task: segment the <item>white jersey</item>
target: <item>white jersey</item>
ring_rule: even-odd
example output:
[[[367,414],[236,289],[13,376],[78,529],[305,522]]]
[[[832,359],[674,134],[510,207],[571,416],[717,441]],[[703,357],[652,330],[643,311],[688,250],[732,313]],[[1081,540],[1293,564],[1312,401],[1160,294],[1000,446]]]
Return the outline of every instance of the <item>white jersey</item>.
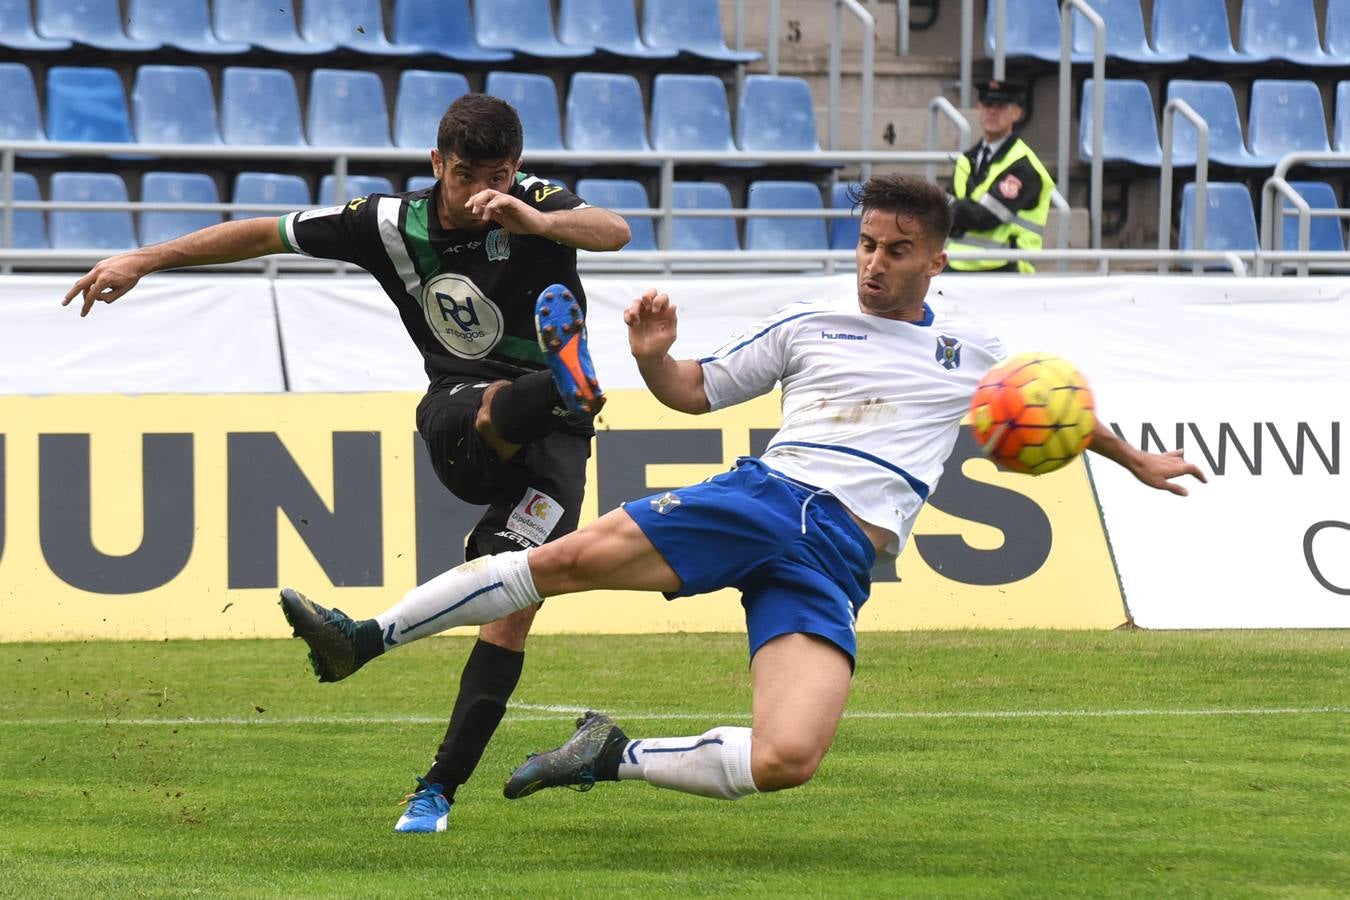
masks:
[[[859,518],[893,533],[887,552],[898,555],[926,498],[938,482],[979,378],[1006,354],[1001,341],[971,321],[934,312],[926,303],[922,322],[899,321],[861,312],[855,297],[839,300],[796,303],[781,309],[700,362],[710,409],[727,407],[765,393],[782,382],[782,425],[761,459],[783,475],[830,492]]]

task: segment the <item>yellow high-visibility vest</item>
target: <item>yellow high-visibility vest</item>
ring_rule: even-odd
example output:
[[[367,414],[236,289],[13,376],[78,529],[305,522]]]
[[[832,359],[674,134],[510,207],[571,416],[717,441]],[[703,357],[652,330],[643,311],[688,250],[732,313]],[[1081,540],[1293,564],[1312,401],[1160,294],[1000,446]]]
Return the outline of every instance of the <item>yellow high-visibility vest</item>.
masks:
[[[968,231],[958,238],[949,239],[946,249],[950,251],[970,251],[982,249],[1010,249],[1039,250],[1043,245],[1043,232],[1048,218],[1053,180],[1033,151],[1020,137],[1016,137],[1003,157],[991,163],[983,180],[967,192],[967,185],[972,173],[969,158],[964,154],[957,159],[953,181],[953,193],[957,198],[978,201],[1001,219],[1000,224],[991,231]],[[1022,159],[1027,159],[1041,178],[1043,186],[1035,207],[1015,212],[1006,209],[989,191],[1007,170]],[[952,260],[949,264],[952,269],[963,271],[988,271],[1002,268],[1008,264],[1003,260]],[[1035,268],[1028,261],[1017,261],[1018,272],[1033,273]]]

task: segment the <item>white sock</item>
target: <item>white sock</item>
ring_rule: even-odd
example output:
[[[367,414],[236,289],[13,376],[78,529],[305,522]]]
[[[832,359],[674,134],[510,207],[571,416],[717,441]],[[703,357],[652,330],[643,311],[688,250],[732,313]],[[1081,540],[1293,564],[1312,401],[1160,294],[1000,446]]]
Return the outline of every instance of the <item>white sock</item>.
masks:
[[[619,780],[644,780],[653,785],[712,798],[735,799],[757,792],[751,772],[751,728],[722,726],[710,730],[699,736],[632,740],[626,746],[618,771]]]
[[[457,626],[486,624],[543,600],[534,585],[528,564],[528,549],[480,557],[441,574],[407,592],[401,601],[376,617],[382,633],[386,650]]]

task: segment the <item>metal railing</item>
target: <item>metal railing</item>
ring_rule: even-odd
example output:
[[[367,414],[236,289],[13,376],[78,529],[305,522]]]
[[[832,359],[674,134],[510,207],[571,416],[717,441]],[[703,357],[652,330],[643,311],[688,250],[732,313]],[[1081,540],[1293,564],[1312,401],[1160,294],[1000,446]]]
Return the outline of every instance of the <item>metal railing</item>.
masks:
[[[1061,13],[1059,81],[1059,112],[1057,188],[1068,198],[1071,163],[1070,144],[1072,69],[1072,12],[1077,9],[1094,28],[1093,77],[1094,83],[1093,104],[1092,157],[1090,167],[1090,210],[1091,248],[1100,250],[1102,242],[1102,194],[1103,172],[1102,148],[1105,84],[1105,48],[1106,28],[1104,20],[1085,0],[1065,0]]]
[[[1175,148],[1175,115],[1180,113],[1197,128],[1195,192],[1192,245],[1197,250],[1204,250],[1207,219],[1207,197],[1209,128],[1205,119],[1181,98],[1173,98],[1166,103],[1163,113],[1162,162],[1160,173],[1160,192],[1158,223],[1158,250],[1163,251],[1170,249],[1173,185],[1173,160]],[[1159,274],[1167,272],[1167,262],[1159,262]]]
[[[1296,274],[1303,276],[1308,274],[1309,263],[1317,263],[1321,267],[1350,270],[1350,253],[1316,253],[1308,251],[1312,217],[1350,218],[1350,208],[1314,209],[1290,185],[1287,175],[1294,166],[1310,163],[1338,163],[1350,166],[1350,152],[1296,152],[1285,155],[1262,185],[1260,209],[1260,256],[1258,264],[1262,274],[1267,274],[1266,263],[1270,264],[1269,274],[1281,275],[1283,262],[1296,262]],[[1283,220],[1286,215],[1296,215],[1298,219],[1298,248],[1293,256],[1283,249]],[[1284,208],[1285,199],[1295,208],[1291,213]]]
[[[871,148],[874,65],[875,19],[857,0],[833,0],[832,28],[830,50],[827,143],[831,152],[839,148],[839,114],[841,87],[842,14],[846,8],[861,24],[863,31],[862,45],[859,150],[865,152]],[[860,174],[863,180],[870,176],[870,162],[864,163]]]

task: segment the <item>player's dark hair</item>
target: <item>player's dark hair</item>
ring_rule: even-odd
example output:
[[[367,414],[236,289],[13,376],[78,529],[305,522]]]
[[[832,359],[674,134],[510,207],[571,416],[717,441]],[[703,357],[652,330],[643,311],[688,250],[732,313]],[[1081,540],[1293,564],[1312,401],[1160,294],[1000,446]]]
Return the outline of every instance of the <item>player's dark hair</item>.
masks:
[[[440,122],[437,137],[437,149],[444,157],[453,154],[471,163],[493,162],[501,160],[517,161],[520,157],[523,147],[522,126],[516,110],[506,101],[488,94],[472,93],[460,96],[449,105]]]
[[[873,176],[859,188],[850,188],[849,200],[865,214],[869,209],[893,213],[898,217],[911,217],[919,221],[926,235],[939,246],[947,239],[954,221],[948,196],[938,185],[921,177],[901,174]]]

